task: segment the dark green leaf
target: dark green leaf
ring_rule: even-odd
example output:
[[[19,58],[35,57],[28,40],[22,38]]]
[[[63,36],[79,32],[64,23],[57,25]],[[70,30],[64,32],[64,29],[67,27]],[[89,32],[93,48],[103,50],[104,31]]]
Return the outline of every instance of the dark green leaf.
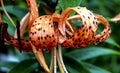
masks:
[[[28,59],[30,60],[26,60],[22,61],[12,68],[8,73],[29,73],[35,69],[36,69],[37,65],[37,63],[35,59]]]
[[[62,10],[67,9],[65,8],[72,7],[79,6],[82,0],[61,0],[61,4]]]
[[[114,40],[112,39],[114,38],[108,38],[105,42],[112,45],[117,47],[120,48],[120,45]]]
[[[73,59],[66,56],[64,56],[64,61],[68,71],[70,72],[68,73],[75,73],[73,72],[78,73],[76,72],[81,73],[89,73],[89,71],[80,63],[82,62],[79,62]]]
[[[91,73],[112,73],[106,70],[93,65],[88,63],[82,62],[81,62],[90,72]]]
[[[8,5],[10,6],[5,6],[6,9],[8,13],[10,13],[14,15],[19,18],[21,18],[27,13],[27,9],[26,8],[22,8],[17,6]],[[2,9],[1,7],[0,9]]]
[[[17,64],[18,62],[6,61],[0,61],[0,67],[4,67],[11,68]]]
[[[79,6],[82,0],[58,0],[58,3],[55,9],[55,12],[59,13],[61,10],[62,8],[62,11],[69,7],[74,7]]]
[[[66,65],[67,69],[69,72],[70,73],[80,73],[80,72],[73,68],[71,67],[73,66]]]
[[[66,56],[76,59],[77,61],[81,60],[85,60],[89,59],[100,56],[105,55],[111,54],[120,55],[120,52],[114,50],[108,49],[110,48],[96,47],[89,47],[87,48],[81,48],[71,52],[67,53]]]
[[[7,30],[12,36],[14,33],[14,31],[15,29],[12,24],[8,18],[9,17],[4,16],[6,15],[4,13],[3,16],[4,22],[8,24],[8,29]]]

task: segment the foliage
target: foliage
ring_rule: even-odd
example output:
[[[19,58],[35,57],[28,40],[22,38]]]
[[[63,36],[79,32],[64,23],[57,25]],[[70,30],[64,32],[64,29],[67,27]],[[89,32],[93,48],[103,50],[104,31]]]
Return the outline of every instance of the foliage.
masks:
[[[68,71],[70,72],[68,73],[120,73],[120,64],[119,60],[120,52],[119,53],[120,47],[120,43],[119,39],[120,35],[120,29],[117,27],[120,27],[119,22],[114,22],[110,20],[112,18],[120,12],[120,1],[118,0],[77,0],[58,0],[58,4],[56,0],[37,0],[38,3],[40,3],[41,9],[39,9],[39,11],[40,15],[45,14],[42,8],[43,7],[45,6],[50,8],[52,12],[53,11],[59,10],[56,12],[63,10],[68,7],[77,6],[79,6],[78,5],[87,7],[88,9],[96,13],[103,15],[109,22],[111,26],[112,32],[110,38],[108,39],[103,43],[94,44],[89,46],[85,48],[69,49],[71,48],[62,48],[63,52],[64,61]],[[14,49],[14,47],[9,47],[11,46],[7,44],[8,49],[7,47],[8,54],[7,59],[3,60],[2,57],[4,54],[1,53],[0,56],[1,61],[0,62],[0,72],[4,72],[4,70],[8,72],[9,73],[41,73],[45,72],[43,70],[38,64],[33,54],[32,53],[22,52],[21,53],[17,50]],[[17,21],[15,20],[21,20],[21,19],[27,12],[28,11],[27,6],[25,2],[25,0],[15,0],[15,2],[13,3],[9,0],[4,0],[5,6],[7,11],[15,22]],[[13,35],[15,28],[3,12],[2,14],[3,20],[5,22],[9,24],[9,27],[8,32]],[[50,63],[50,52],[48,53],[44,53],[48,64]],[[25,34],[23,38],[25,38],[28,36],[26,35]],[[2,13],[2,8],[0,6],[0,10]],[[16,59],[10,59],[11,56]],[[78,24],[77,24],[75,25],[80,25]],[[27,33],[27,30],[26,31]]]

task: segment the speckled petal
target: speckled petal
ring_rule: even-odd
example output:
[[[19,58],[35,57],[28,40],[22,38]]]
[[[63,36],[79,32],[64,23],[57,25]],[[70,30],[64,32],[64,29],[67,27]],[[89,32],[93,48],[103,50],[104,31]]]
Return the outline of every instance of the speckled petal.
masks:
[[[97,24],[97,20],[93,13],[84,7],[78,7],[80,6],[77,7],[69,8],[64,11],[61,15],[62,20],[65,20],[63,21],[68,20],[81,20],[82,22],[82,26],[78,28],[76,32],[75,30],[75,33],[71,36],[66,39],[62,44],[62,46],[69,47],[74,47],[72,48],[79,47],[84,47],[94,42],[94,37],[96,33],[97,28],[98,28]],[[74,11],[78,14],[77,15],[69,17],[68,18],[69,14],[73,11]],[[65,23],[64,21],[63,24]]]
[[[41,16],[36,19],[35,20],[32,25],[30,30],[29,35],[30,40],[35,47],[38,48],[44,48],[48,49],[46,48],[50,49],[56,46],[57,44],[57,37],[54,30],[53,19],[51,15],[43,15],[45,16]]]

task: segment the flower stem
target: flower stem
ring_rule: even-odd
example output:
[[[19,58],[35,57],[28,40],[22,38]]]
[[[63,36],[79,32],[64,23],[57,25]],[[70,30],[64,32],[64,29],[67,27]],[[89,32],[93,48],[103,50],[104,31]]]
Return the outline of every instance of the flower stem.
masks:
[[[53,71],[54,69],[54,73],[57,73],[57,67],[56,54],[56,48],[55,46],[53,50],[52,48],[51,55],[51,61],[50,68],[50,72],[53,73]]]
[[[61,73],[68,73],[68,72],[64,64],[62,56],[61,46],[59,45],[58,44],[57,56],[58,63],[60,70]]]
[[[52,49],[51,52],[51,59],[50,68],[50,72],[53,73],[54,65],[54,49]]]
[[[54,73],[57,73],[57,66],[56,55],[56,46],[54,49]]]

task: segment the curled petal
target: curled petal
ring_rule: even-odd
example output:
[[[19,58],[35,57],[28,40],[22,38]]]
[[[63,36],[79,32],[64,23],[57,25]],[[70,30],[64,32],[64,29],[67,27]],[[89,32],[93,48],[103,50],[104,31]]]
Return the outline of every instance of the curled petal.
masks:
[[[20,24],[20,36],[22,37],[24,33],[25,29],[27,25],[28,20],[30,13],[29,12],[21,19]],[[17,30],[16,28],[14,35],[15,38],[17,38]]]
[[[56,46],[57,44],[57,40],[58,42],[57,37],[57,36],[55,32],[53,23],[53,19],[51,15],[44,15],[46,16],[41,16],[36,19],[35,20],[32,25],[29,33],[29,37],[32,44],[37,48],[43,48],[50,49]]]
[[[95,38],[95,42],[101,42],[107,39],[110,35],[111,31],[110,26],[108,22],[103,16],[96,14],[94,14],[98,20],[100,22],[105,26],[102,32],[101,33],[96,35]]]
[[[97,24],[97,20],[93,13],[84,7],[78,7],[80,6],[77,7],[69,8],[64,11],[61,15],[61,17],[62,20],[61,22],[60,21],[61,25],[65,26],[62,24],[65,24],[65,19],[66,20],[68,21],[69,20],[82,20],[82,26],[76,31],[75,32],[72,36],[68,37],[62,44],[62,46],[71,47],[75,48],[76,47],[83,47],[88,45],[89,44],[93,43],[94,41],[94,37],[96,33],[97,28],[98,28]],[[78,14],[70,17],[69,16],[68,18],[69,14],[73,11],[74,11]],[[64,21],[63,23],[62,21],[63,21]]]
[[[36,1],[37,0],[26,0],[27,4],[28,5],[30,14],[28,24],[28,30],[29,30],[31,26],[35,19],[39,16],[38,11],[38,7]]]

